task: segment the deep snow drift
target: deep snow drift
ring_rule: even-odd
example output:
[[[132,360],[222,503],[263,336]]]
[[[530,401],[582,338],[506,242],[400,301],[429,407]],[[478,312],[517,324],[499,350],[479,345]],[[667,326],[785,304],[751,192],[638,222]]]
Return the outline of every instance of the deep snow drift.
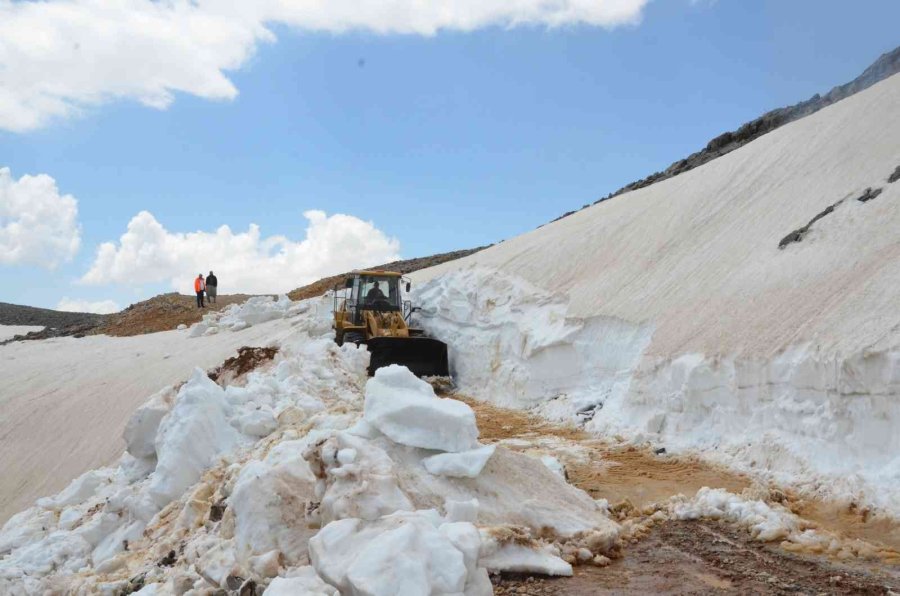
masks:
[[[277,342],[280,349],[272,365],[220,386],[198,368],[184,384],[162,388],[133,413],[124,431],[128,450],[114,466],[84,473],[55,496],[39,499],[35,506],[11,518],[0,531],[0,593],[35,593],[59,589],[75,594],[138,590],[142,594],[178,594],[222,588],[235,590],[252,582],[268,594],[385,594],[491,594],[488,570],[515,570],[560,575],[572,574],[571,562],[605,564],[620,548],[620,526],[608,518],[604,504],[571,486],[537,459],[496,446],[481,446],[472,410],[460,401],[438,398],[430,386],[399,366],[384,368],[367,381],[368,351],[349,344],[340,348],[333,343],[327,299],[283,304],[284,322],[292,331]],[[233,320],[224,315],[220,321],[206,321],[207,328],[225,329]],[[194,342],[187,331],[180,340]]]
[[[213,313],[204,317],[204,336],[191,338],[197,329],[172,331],[132,337],[89,336],[82,338],[57,338],[0,345],[0,371],[4,380],[0,387],[0,465],[0,523],[41,496],[58,491],[70,480],[86,470],[113,463],[125,447],[121,437],[131,412],[163,386],[184,381],[194,367],[211,368],[220,364],[242,346],[265,346],[292,331],[291,322],[283,318],[302,306],[288,301],[258,298],[242,305],[233,305],[221,313]],[[218,333],[220,329],[240,331]]]
[[[780,128],[725,156],[679,176],[609,200],[471,256],[412,274],[421,325],[450,345],[451,367],[463,390],[508,406],[535,407],[545,414],[585,421],[592,430],[654,440],[671,449],[703,449],[702,454],[821,494],[860,499],[900,514],[900,263],[900,182],[886,182],[900,162],[900,76],[895,76],[811,116]],[[798,241],[779,248],[781,240],[822,213]]]

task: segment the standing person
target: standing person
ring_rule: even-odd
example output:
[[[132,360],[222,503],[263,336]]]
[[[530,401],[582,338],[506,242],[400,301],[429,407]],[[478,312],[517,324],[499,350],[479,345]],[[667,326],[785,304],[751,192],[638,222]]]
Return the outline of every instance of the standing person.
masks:
[[[209,303],[217,303],[217,278],[211,270],[206,279],[206,293]]]
[[[194,288],[196,293],[197,301],[197,308],[205,308],[204,299],[204,292],[206,289],[206,285],[204,280],[202,274],[198,274],[198,276],[194,282]]]

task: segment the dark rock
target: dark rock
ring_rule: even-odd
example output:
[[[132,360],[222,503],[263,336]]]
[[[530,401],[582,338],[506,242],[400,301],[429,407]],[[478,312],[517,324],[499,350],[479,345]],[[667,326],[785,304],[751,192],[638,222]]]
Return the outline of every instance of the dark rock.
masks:
[[[666,448],[662,447],[660,448],[654,449],[654,453],[657,455],[665,454],[666,452]]]
[[[870,187],[868,187],[861,196],[857,198],[857,201],[865,203],[875,198],[882,193],[882,189],[880,188],[873,189]]]
[[[216,522],[220,521],[223,517],[226,505],[223,501],[218,503],[214,504],[210,507],[209,516],[209,520],[212,522]]]
[[[256,596],[257,592],[257,584],[253,579],[248,579],[240,588],[238,592],[238,596]]]
[[[244,584],[245,579],[239,576],[229,575],[226,579],[226,589],[236,591],[240,589]]]
[[[176,563],[177,559],[176,553],[174,550],[170,550],[169,553],[158,562],[158,566],[163,567],[170,567]]]
[[[893,183],[899,180],[900,180],[900,166],[897,166],[897,167],[887,180],[888,183]]]

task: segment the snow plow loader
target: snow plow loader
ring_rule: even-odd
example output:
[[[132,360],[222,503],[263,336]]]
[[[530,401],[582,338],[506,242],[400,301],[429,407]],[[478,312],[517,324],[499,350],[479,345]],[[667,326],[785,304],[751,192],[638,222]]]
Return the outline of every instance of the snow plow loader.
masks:
[[[371,376],[379,368],[395,364],[405,366],[417,376],[449,376],[447,346],[439,340],[425,336],[424,331],[409,326],[410,315],[417,309],[407,300],[401,299],[401,286],[405,284],[405,290],[409,292],[410,282],[397,272],[374,270],[353,272],[346,280],[343,288],[336,286],[334,290],[334,319],[335,341],[339,345],[349,342],[367,346],[371,356],[368,372]]]

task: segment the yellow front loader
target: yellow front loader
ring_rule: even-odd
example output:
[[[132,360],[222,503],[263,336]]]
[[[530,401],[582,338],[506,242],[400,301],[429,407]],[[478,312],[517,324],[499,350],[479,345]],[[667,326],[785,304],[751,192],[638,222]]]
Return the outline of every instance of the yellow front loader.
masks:
[[[368,372],[371,376],[379,368],[393,364],[404,365],[417,376],[449,376],[447,345],[433,338],[426,337],[422,330],[409,327],[409,318],[414,310],[409,301],[401,300],[402,283],[408,292],[410,284],[397,272],[374,270],[353,272],[345,281],[343,288],[336,287],[334,293],[334,319],[335,341],[340,345],[349,342],[367,346],[371,356]]]

